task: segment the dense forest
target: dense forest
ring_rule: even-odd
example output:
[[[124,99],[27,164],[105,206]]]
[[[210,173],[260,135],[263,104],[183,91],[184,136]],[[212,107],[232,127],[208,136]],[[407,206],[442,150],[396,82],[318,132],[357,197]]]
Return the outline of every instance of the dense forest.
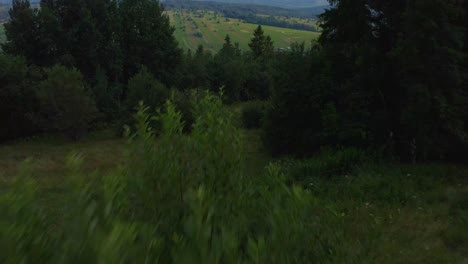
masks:
[[[83,157],[75,153],[66,159],[66,178],[60,183],[65,194],[62,209],[54,211],[40,197],[44,178],[34,179],[35,173],[28,160],[22,166],[19,175],[0,187],[0,262],[15,263],[308,263],[392,263],[392,252],[398,252],[397,260],[407,264],[406,253],[417,264],[436,258],[436,263],[454,263],[465,260],[468,239],[462,230],[466,224],[468,197],[465,169],[454,170],[416,169],[427,163],[467,165],[468,150],[468,1],[428,0],[375,1],[359,0],[330,0],[331,7],[319,16],[321,37],[310,45],[294,42],[288,50],[275,50],[273,42],[260,26],[253,32],[248,50],[241,50],[235,40],[226,35],[222,49],[215,53],[207,52],[202,45],[194,52],[180,49],[163,6],[156,0],[42,0],[38,9],[27,0],[13,0],[5,30],[7,39],[0,54],[0,139],[5,145],[31,140],[35,137],[62,137],[78,142],[94,131],[105,128],[128,141],[124,162],[107,171],[87,172]],[[412,231],[405,226],[404,232],[387,234],[385,227],[402,220],[405,211],[411,211],[411,221],[422,223],[450,215],[441,244],[452,250],[447,253],[425,249],[412,255],[391,242],[400,237],[412,241],[427,234],[409,237]],[[260,144],[272,161],[253,173],[243,155],[244,130],[258,130]],[[430,190],[452,184],[456,186],[449,195],[438,198]],[[438,202],[450,204],[450,208],[435,214],[424,211]],[[239,104],[245,105],[236,120],[234,108]],[[409,165],[411,173],[401,173]]]

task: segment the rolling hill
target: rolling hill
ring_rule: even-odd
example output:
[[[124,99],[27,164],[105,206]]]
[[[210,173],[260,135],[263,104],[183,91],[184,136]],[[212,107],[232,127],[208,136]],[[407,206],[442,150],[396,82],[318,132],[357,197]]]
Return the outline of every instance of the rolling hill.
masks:
[[[178,10],[179,11],[169,11],[167,12],[175,29],[175,35],[182,49],[190,49],[195,50],[200,43],[209,51],[216,52],[221,48],[224,41],[225,36],[229,34],[233,42],[239,42],[241,50],[247,50],[249,41],[252,37],[253,32],[257,26],[256,24],[245,23],[240,20],[223,17],[218,15],[214,12],[206,11],[190,12]],[[318,37],[320,33],[308,31],[295,30],[291,29],[267,26],[263,26],[266,35],[270,35],[276,48],[282,48],[286,49],[290,46],[292,42],[304,42],[308,43]]]

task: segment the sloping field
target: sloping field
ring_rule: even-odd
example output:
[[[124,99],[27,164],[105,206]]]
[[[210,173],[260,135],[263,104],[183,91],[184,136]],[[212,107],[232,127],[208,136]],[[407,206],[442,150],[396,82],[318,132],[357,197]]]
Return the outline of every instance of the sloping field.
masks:
[[[206,11],[189,12],[185,11],[167,11],[172,23],[176,30],[175,35],[182,49],[194,49],[201,44],[208,50],[215,52],[221,48],[224,41],[225,36],[229,34],[233,42],[238,42],[242,50],[247,50],[249,41],[252,37],[254,31],[258,25],[245,23],[237,19],[226,18],[219,15],[214,12]],[[271,36],[274,42],[275,47],[287,49],[294,41],[309,43],[318,37],[320,33],[267,26],[262,26],[266,34]]]

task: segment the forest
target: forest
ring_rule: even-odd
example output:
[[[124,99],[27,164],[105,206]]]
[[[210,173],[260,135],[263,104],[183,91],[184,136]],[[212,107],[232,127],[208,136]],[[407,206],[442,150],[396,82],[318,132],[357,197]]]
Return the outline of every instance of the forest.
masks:
[[[13,0],[4,28],[6,39],[0,53],[0,263],[463,263],[468,261],[468,126],[468,1],[446,0],[330,0],[330,7],[319,16],[320,37],[308,42],[293,42],[288,49],[276,49],[274,42],[260,24],[253,30],[247,48],[241,48],[237,40],[226,34],[221,48],[214,52],[201,45],[194,51],[182,49],[175,36],[175,29],[159,0],[41,0],[39,8],[26,0]]]

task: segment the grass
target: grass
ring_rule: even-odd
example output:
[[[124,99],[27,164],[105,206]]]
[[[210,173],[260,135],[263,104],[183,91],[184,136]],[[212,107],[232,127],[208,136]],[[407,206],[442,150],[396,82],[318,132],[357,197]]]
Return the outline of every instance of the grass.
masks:
[[[468,202],[467,168],[451,165],[426,164],[417,166],[391,165],[366,166],[351,176],[334,179],[316,179],[310,188],[321,204],[334,209],[336,213],[342,215],[345,229],[339,231],[349,233],[350,241],[354,239],[358,243],[350,249],[371,257],[374,263],[466,263],[468,259],[468,236],[464,230],[468,222],[468,213],[466,209]],[[460,204],[465,204],[462,210]]]
[[[0,145],[0,186],[11,181],[18,172],[18,168],[24,160],[30,159],[37,179],[47,185],[60,184],[64,174],[66,173],[65,162],[67,155],[73,152],[81,153],[84,158],[87,172],[96,170],[105,171],[115,167],[123,162],[125,146],[125,140],[111,136],[111,132],[105,131],[95,133],[91,134],[88,138],[78,142],[74,142],[63,139],[51,138],[42,137],[8,144]]]
[[[228,33],[234,42],[238,42],[242,50],[248,50],[248,45],[255,29],[259,25],[244,23],[237,19],[226,18],[215,14],[214,12],[204,11],[191,12],[181,11],[168,11],[167,14],[170,18],[172,24],[175,28],[175,36],[182,48],[194,50],[201,44],[209,51],[216,52],[221,48],[225,37]],[[266,34],[271,36],[276,48],[280,48],[287,49],[294,41],[309,43],[318,37],[320,33],[267,26],[262,26]]]
[[[340,216],[339,228],[330,223],[330,232],[340,234],[346,240],[338,242],[347,256],[353,256],[353,259],[346,259],[345,263],[468,263],[468,235],[466,228],[468,221],[468,167],[446,164],[423,164],[415,166],[396,164],[361,165],[353,174],[340,177],[324,178],[313,175],[304,175],[311,179],[308,189],[312,192],[316,203],[321,207],[330,209]],[[7,188],[14,178],[18,167],[25,158],[32,158],[35,175],[41,187],[41,200],[56,219],[63,217],[60,212],[67,194],[63,184],[65,171],[64,160],[68,153],[73,151],[82,153],[87,171],[107,171],[118,166],[124,162],[125,140],[114,137],[111,133],[103,131],[92,135],[86,139],[79,142],[73,142],[51,138],[42,138],[6,144],[0,147],[0,190]],[[259,130],[244,131],[244,151],[247,173],[251,175],[259,175],[271,160],[262,147]],[[237,121],[243,104],[237,104],[228,106]]]

